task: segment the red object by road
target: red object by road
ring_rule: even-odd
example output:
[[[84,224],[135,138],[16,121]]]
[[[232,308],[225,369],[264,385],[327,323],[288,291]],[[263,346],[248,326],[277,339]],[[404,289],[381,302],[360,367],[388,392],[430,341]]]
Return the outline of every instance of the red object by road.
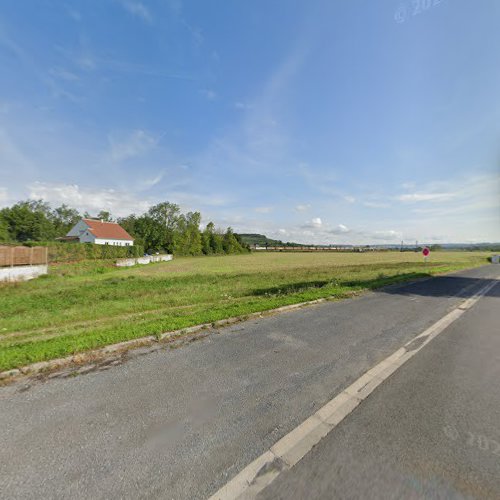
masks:
[[[430,253],[430,249],[428,247],[424,247],[422,251],[422,253],[424,257],[428,257]]]

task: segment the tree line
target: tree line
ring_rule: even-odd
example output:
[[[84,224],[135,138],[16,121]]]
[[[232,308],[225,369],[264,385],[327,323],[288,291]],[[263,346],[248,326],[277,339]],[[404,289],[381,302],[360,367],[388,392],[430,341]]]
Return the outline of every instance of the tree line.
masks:
[[[132,214],[115,220],[135,239],[134,244],[142,246],[148,253],[161,252],[173,253],[177,255],[204,255],[247,253],[250,249],[230,227],[225,230],[218,229],[211,221],[201,230],[201,212],[182,213],[178,205],[168,202],[162,202],[150,208],[147,212],[140,215]],[[55,208],[43,200],[26,200],[0,210],[0,242],[49,242],[66,235],[71,228],[83,217],[90,218],[88,211],[83,214],[65,204]],[[101,211],[94,217],[108,222],[115,221],[109,211]]]

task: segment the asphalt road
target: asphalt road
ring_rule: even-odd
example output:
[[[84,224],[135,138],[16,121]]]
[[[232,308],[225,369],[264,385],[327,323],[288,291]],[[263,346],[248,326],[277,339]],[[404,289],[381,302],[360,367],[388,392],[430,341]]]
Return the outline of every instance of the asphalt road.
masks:
[[[350,300],[328,303],[236,325],[180,349],[160,349],[104,371],[27,385],[0,388],[0,496],[4,498],[207,498],[259,455],[378,362],[406,343],[484,285],[485,279],[499,276],[499,266],[486,266],[482,268],[402,286],[393,287]],[[425,470],[447,457],[443,470],[460,473],[462,465],[449,466],[460,451],[484,456],[485,439],[499,441],[499,393],[491,377],[498,376],[500,347],[494,333],[495,319],[490,317],[499,301],[497,285],[475,308],[464,315],[460,322],[477,318],[463,337],[481,336],[487,362],[469,352],[481,345],[471,339],[460,348],[451,341],[451,349],[438,337],[374,393],[295,468],[280,477],[262,494],[300,498],[335,495],[353,498],[372,492],[377,479],[371,474],[379,471],[369,460],[380,455],[384,464],[420,464],[407,477],[419,495],[425,486]],[[437,393],[427,401],[428,412],[419,404],[412,419],[408,418],[407,405],[414,406],[427,377],[450,379],[434,381]],[[305,464],[322,450],[330,464],[323,464],[321,477]],[[427,429],[425,423],[431,416],[442,415],[452,430],[439,430],[439,422]],[[500,491],[485,468],[484,492]],[[331,440],[344,438],[342,452],[325,449]],[[376,402],[388,390],[395,391],[397,403]],[[394,412],[392,426],[385,426],[380,419],[390,407]],[[391,456],[391,441],[383,442],[384,435],[393,438],[398,428],[401,432],[392,444],[401,457]],[[397,484],[400,469],[379,467]],[[482,415],[475,420],[458,413],[462,407]],[[366,491],[348,489],[363,476]],[[457,486],[446,476],[442,487],[454,492]],[[414,366],[432,352],[436,356],[421,368]],[[336,483],[346,469],[353,469],[353,477],[344,475],[345,483]],[[489,468],[500,463],[489,456],[483,459]],[[356,425],[347,444],[347,425]],[[448,406],[438,409],[447,390]],[[476,447],[462,443],[463,439],[480,443]],[[462,387],[468,388],[467,396],[461,396]],[[476,477],[462,476],[470,483]],[[466,432],[478,433],[473,439]]]
[[[500,498],[500,284],[496,284],[490,295],[483,298],[376,390],[366,401],[321,442],[292,469],[283,473],[259,495],[258,499],[349,498]]]

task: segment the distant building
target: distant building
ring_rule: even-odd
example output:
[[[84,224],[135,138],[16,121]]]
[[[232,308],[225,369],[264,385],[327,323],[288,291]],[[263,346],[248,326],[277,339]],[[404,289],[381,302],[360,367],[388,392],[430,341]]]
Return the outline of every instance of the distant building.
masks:
[[[134,239],[118,224],[114,222],[107,222],[95,219],[82,219],[69,231],[64,239],[69,240],[78,239],[82,243],[92,243],[102,245],[129,246],[133,245]]]

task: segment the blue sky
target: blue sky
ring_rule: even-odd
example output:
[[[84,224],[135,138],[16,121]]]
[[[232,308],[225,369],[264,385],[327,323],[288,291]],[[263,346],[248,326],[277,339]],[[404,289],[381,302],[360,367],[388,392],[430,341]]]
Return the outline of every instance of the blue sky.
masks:
[[[43,198],[55,205],[65,203],[93,213],[105,208],[117,216],[143,211],[160,200],[176,201],[184,210],[200,210],[205,220],[243,232],[258,232],[285,240],[322,243],[365,243],[479,241],[500,241],[500,3],[495,0],[382,0],[282,1],[92,0],[4,0],[0,6],[0,206],[25,198]]]

